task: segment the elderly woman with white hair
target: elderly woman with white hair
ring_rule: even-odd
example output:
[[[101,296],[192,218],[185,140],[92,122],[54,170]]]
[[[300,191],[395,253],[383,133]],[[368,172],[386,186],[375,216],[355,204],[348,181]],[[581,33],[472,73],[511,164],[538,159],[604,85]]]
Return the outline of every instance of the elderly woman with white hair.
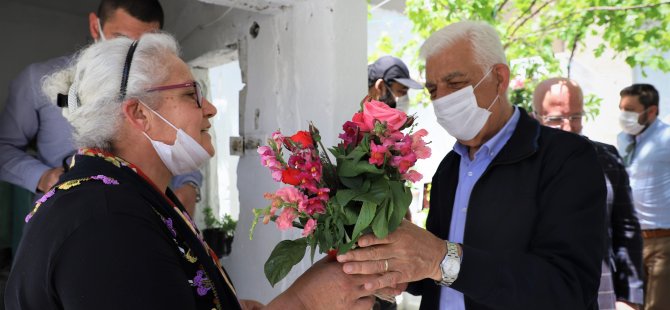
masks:
[[[188,67],[178,56],[178,45],[168,34],[146,34],[137,41],[122,38],[96,43],[83,50],[71,66],[45,79],[44,90],[50,97],[58,97],[59,106],[67,106],[64,114],[75,130],[75,141],[80,149],[74,157],[69,171],[62,176],[58,183],[37,202],[33,210],[26,218],[27,224],[6,289],[5,304],[8,309],[219,309],[261,308],[261,303],[247,301],[239,302],[230,279],[180,203],[168,188],[169,179],[174,175],[196,170],[215,153],[208,130],[211,125],[209,119],[217,113],[215,107],[204,98]],[[316,264],[265,308],[300,309],[316,308],[369,309],[374,301],[362,285],[377,278],[345,275],[337,262],[323,260]]]

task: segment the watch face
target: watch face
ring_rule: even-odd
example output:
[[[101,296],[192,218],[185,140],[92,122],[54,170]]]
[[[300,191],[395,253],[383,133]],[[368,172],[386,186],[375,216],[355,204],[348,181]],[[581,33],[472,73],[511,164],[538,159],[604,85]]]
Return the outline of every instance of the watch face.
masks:
[[[451,277],[455,277],[458,273],[460,269],[460,264],[457,259],[456,259],[451,258],[447,259],[442,269],[444,275]]]

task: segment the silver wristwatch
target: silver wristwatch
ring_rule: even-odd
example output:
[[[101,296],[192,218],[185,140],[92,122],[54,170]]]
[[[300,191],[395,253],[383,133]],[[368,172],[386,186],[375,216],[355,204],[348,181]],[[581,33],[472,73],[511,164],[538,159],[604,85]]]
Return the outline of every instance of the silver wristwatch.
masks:
[[[449,286],[457,279],[460,269],[461,260],[458,254],[458,245],[452,242],[446,241],[447,247],[447,252],[444,258],[440,264],[440,268],[442,276],[442,280],[438,282],[436,281],[437,284],[443,286]]]

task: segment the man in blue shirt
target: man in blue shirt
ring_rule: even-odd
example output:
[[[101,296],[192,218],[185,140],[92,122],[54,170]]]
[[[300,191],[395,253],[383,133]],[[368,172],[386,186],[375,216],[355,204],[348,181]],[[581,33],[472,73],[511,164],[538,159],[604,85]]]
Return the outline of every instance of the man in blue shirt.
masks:
[[[642,264],[642,240],[639,223],[633,206],[628,175],[622,161],[615,147],[607,144],[591,141],[598,155],[598,159],[604,173],[607,186],[606,225],[606,241],[604,245],[606,252],[603,263],[598,299],[599,310],[632,309],[638,309],[643,303]],[[574,81],[566,78],[550,78],[538,84],[533,94],[533,113],[536,119],[543,125],[578,134],[582,132],[582,119],[584,115],[583,93],[580,86]]]
[[[445,156],[433,177],[429,212],[425,231],[406,221],[383,241],[367,235],[358,240],[359,248],[338,257],[345,272],[355,274],[385,274],[379,282],[365,284],[369,288],[395,287],[390,290],[396,293],[410,281],[409,292],[422,295],[421,309],[460,309],[477,310],[502,309],[597,309],[597,293],[604,248],[605,181],[593,147],[583,137],[542,126],[522,109],[511,105],[506,95],[510,73],[499,36],[494,28],[485,23],[466,21],[449,25],[431,35],[421,48],[421,56],[426,59],[426,87],[430,93],[438,123],[457,139],[454,150]]]
[[[620,91],[621,100],[619,106],[621,113],[619,118],[622,131],[618,136],[618,149],[627,165],[634,202],[642,229],[643,243],[643,263],[647,275],[645,287],[645,309],[670,309],[670,249],[670,127],[658,119],[659,107],[659,96],[657,90],[650,84],[634,84]]]

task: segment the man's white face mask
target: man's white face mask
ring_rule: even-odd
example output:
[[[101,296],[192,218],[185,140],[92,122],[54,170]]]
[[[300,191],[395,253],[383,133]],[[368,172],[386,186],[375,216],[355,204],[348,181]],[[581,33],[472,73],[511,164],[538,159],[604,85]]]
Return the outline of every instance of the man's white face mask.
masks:
[[[409,108],[409,99],[408,95],[406,95],[399,97],[395,97],[396,105],[396,107],[395,108],[406,113],[408,113],[407,112]]]
[[[646,113],[646,108],[643,112],[639,113],[628,111],[621,111],[619,118],[619,122],[621,127],[624,132],[633,135],[638,135],[646,126],[638,123],[638,121],[642,113]]]
[[[452,136],[461,141],[468,141],[473,139],[482,129],[491,114],[490,109],[500,96],[497,94],[487,109],[480,108],[477,103],[474,93],[474,89],[479,86],[492,71],[493,66],[474,87],[470,85],[450,94],[437,99],[433,101],[434,110],[438,123]]]

